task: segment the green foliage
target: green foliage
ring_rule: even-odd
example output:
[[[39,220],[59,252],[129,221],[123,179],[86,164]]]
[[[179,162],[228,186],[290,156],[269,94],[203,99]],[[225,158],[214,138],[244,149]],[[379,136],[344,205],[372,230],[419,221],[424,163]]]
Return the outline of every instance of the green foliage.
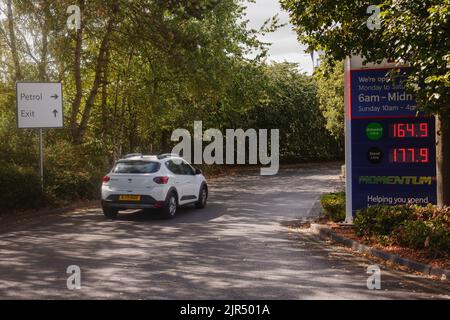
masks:
[[[398,228],[397,233],[395,237],[400,245],[416,249],[421,249],[425,248],[429,249],[432,254],[448,254],[450,251],[450,230],[441,221],[435,220],[431,220],[426,222],[419,220],[413,220],[411,221],[406,221],[402,226]]]
[[[439,209],[430,205],[426,207],[410,206],[382,206],[372,207],[358,212],[354,220],[354,227],[358,236],[376,237],[380,243],[388,244],[392,243],[411,248],[418,249],[427,249],[431,254],[443,256],[450,254],[450,208]]]
[[[354,220],[354,225],[357,235],[361,236],[384,235],[389,235],[396,229],[406,220],[410,219],[413,214],[413,209],[405,206],[374,206],[358,211]]]
[[[82,146],[73,146],[69,143],[65,141],[61,141],[54,144],[47,149],[45,180],[45,190],[47,197],[55,203],[62,203],[73,200],[84,199],[89,200],[98,198],[103,175],[108,172],[109,167],[108,160],[103,150],[98,146],[94,144],[86,144]]]
[[[98,199],[102,176],[109,170],[108,160],[104,153],[95,145],[73,146],[68,142],[63,140],[46,148],[44,180],[44,193],[41,189],[41,181],[38,175],[37,165],[31,168],[0,162],[0,207],[6,209],[29,209],[47,205],[62,205],[74,200],[89,199]]]
[[[0,163],[0,206],[1,210],[10,209],[37,208],[39,206],[43,205],[45,202],[41,189],[41,184],[40,179],[36,171],[30,168],[24,168],[4,163]]]
[[[398,243],[404,246],[413,248],[418,249],[424,248],[426,241],[430,234],[431,229],[424,221],[416,220],[412,220],[408,221],[405,221],[402,226],[398,228],[398,234],[396,235]]]
[[[320,108],[326,120],[326,128],[342,147],[344,144],[344,139],[345,135],[344,128],[345,125],[344,120],[344,69],[343,62],[336,63],[335,67],[330,67],[326,61],[316,70],[314,75],[317,85],[317,91],[320,104]]]
[[[323,50],[327,57],[336,61],[341,61],[351,54],[360,54],[371,62],[379,62],[385,59],[396,61],[406,61],[411,65],[412,73],[409,79],[410,89],[414,90],[420,105],[428,111],[444,114],[450,110],[450,66],[449,61],[450,44],[448,40],[448,32],[450,25],[450,5],[448,0],[438,0],[406,1],[383,0],[353,3],[346,0],[332,1],[286,0],[280,0],[282,7],[290,12],[291,21],[296,27],[300,40],[314,50]],[[367,26],[367,21],[370,15],[366,11],[369,5],[379,5],[381,9],[381,29],[371,30]]]
[[[311,77],[299,73],[295,64],[283,63],[266,67],[265,75],[267,83],[267,89],[265,93],[265,100],[261,101],[251,113],[250,124],[254,123],[255,128],[280,129],[280,158],[286,161],[303,161],[334,160],[343,157],[343,148],[336,144],[336,140],[325,129],[326,121],[320,110],[317,95],[317,85]]]
[[[438,207],[431,205],[427,205],[429,206],[422,207],[418,206],[414,206],[414,215],[415,219],[423,221],[434,220],[439,220],[441,221],[448,226],[450,226],[450,207],[442,208],[436,208]]]
[[[443,224],[441,220],[434,220],[429,223],[431,224],[430,229],[431,229],[430,238],[428,245],[432,253],[440,255],[450,255],[450,228],[448,224],[447,225]]]
[[[5,11],[7,4],[12,4],[15,39],[10,38],[10,17],[0,14],[0,162],[37,172],[38,162],[37,134],[35,130],[20,130],[16,128],[14,87],[16,80],[62,81],[64,90],[65,130],[44,130],[45,152],[45,194],[41,196],[50,204],[97,197],[102,176],[121,155],[132,152],[153,154],[171,151],[173,144],[170,140],[172,131],[178,128],[192,129],[194,120],[203,120],[204,128],[233,129],[280,129],[281,158],[290,161],[309,161],[342,158],[343,149],[325,128],[326,121],[319,107],[317,84],[313,78],[300,73],[296,65],[284,64],[267,65],[264,61],[268,45],[259,40],[259,35],[274,31],[278,24],[277,17],[270,19],[258,30],[249,28],[245,15],[245,2],[240,0],[159,1],[143,0],[117,1],[80,1],[82,14],[82,27],[79,33],[66,28],[68,0],[37,3],[29,1],[0,1],[0,10]],[[11,206],[20,202],[10,200]]]
[[[450,254],[450,207],[447,207],[440,209],[435,206],[430,205],[425,207],[414,206],[414,218],[416,223],[407,223],[398,229],[398,241],[412,247],[421,248],[429,248],[430,251],[437,254]]]
[[[346,205],[345,192],[336,193],[326,194],[321,197],[320,201],[323,208],[325,212],[325,217],[335,222],[341,222],[345,220],[346,216]]]

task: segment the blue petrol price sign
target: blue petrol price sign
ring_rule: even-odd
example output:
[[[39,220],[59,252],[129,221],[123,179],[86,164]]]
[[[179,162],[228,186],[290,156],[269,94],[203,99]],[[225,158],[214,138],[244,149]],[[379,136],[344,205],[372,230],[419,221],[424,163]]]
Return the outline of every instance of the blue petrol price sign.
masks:
[[[347,185],[347,220],[351,220],[358,209],[365,208],[376,205],[400,205],[410,203],[424,205],[437,202],[436,171],[435,118],[417,113],[417,106],[413,96],[406,89],[404,83],[408,70],[407,68],[399,68],[394,78],[390,72],[393,68],[375,66],[375,68],[352,68],[351,62],[347,62],[346,71],[346,124],[347,130],[346,145]]]

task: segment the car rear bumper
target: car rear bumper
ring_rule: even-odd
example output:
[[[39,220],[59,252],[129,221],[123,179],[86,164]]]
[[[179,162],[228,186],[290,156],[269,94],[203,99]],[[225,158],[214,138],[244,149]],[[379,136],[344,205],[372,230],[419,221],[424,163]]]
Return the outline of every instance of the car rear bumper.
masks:
[[[140,201],[119,201],[119,195],[111,195],[102,200],[102,207],[109,207],[125,209],[140,209],[161,208],[165,203],[158,201],[152,197],[147,195],[142,196]]]

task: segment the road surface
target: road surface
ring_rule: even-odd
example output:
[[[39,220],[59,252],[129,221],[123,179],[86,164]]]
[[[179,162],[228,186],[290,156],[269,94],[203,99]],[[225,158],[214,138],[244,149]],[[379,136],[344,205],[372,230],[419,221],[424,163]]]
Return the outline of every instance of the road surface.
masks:
[[[0,299],[265,299],[449,299],[449,287],[444,283],[383,268],[381,278],[381,290],[372,291],[367,289],[367,267],[374,263],[364,258],[356,256],[341,248],[333,246],[305,233],[289,232],[286,225],[300,218],[317,215],[314,205],[320,194],[334,190],[340,186],[338,164],[322,165],[306,165],[301,168],[282,170],[278,176],[264,177],[254,174],[225,177],[211,181],[210,200],[207,209],[183,208],[174,220],[167,221],[139,211],[122,214],[116,221],[105,220],[99,208],[79,210],[63,215],[41,218],[4,230],[0,235]],[[72,265],[79,266],[81,271],[81,290],[69,290],[66,283],[68,276],[66,269]]]

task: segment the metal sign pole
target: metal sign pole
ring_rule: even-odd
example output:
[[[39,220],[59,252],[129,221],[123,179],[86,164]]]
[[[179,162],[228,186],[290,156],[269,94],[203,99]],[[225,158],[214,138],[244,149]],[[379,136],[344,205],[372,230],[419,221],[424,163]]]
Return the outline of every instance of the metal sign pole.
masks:
[[[43,191],[44,185],[44,179],[43,164],[44,160],[43,147],[43,129],[41,128],[38,129],[39,143],[39,173],[41,181],[41,187]]]

